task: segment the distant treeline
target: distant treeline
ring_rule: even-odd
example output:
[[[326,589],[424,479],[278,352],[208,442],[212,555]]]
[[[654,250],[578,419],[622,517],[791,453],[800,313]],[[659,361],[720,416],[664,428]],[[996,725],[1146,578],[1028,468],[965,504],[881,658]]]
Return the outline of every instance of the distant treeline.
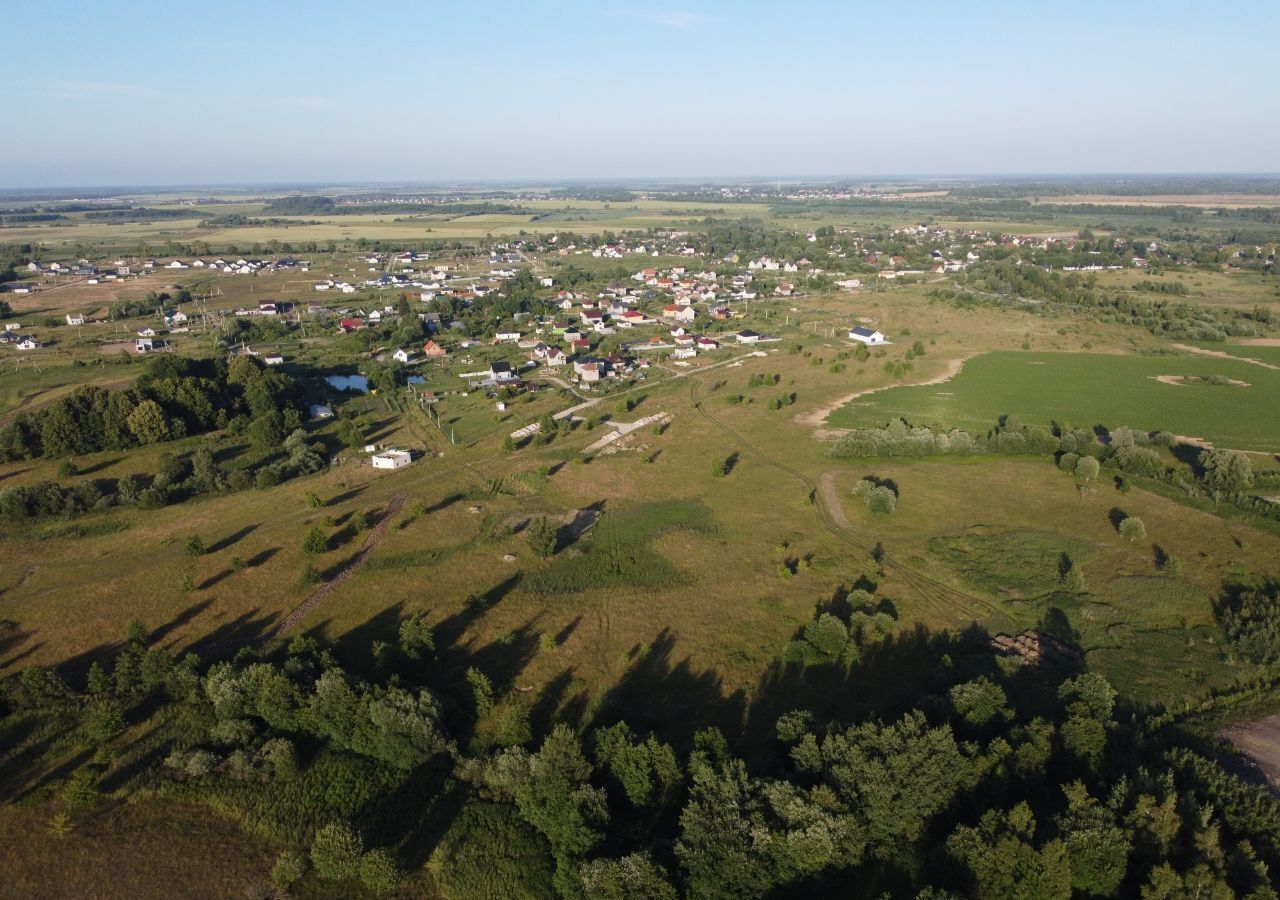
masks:
[[[1045,196],[1079,195],[1146,196],[1231,193],[1238,194],[1280,194],[1280,179],[1273,176],[1223,176],[1225,177],[1090,179],[1068,179],[1044,181],[1014,180],[950,187],[950,196],[979,199],[994,199],[1024,197],[1030,194]]]
[[[88,220],[101,221],[140,221],[190,218],[201,214],[201,211],[193,208],[138,208],[104,209],[99,208],[86,212],[84,218]]]
[[[283,216],[316,215],[349,215],[398,213],[441,214],[457,216],[504,213],[528,214],[529,210],[520,206],[506,203],[480,202],[462,203],[445,201],[385,202],[374,201],[338,204],[333,198],[321,196],[291,196],[274,199],[267,203],[263,212]]]
[[[296,219],[275,217],[267,218],[250,217],[240,214],[230,214],[204,220],[200,223],[201,227],[252,227],[271,226],[288,227],[293,226],[323,224],[318,220],[306,220],[300,221]]]
[[[63,220],[67,220],[68,216],[53,213],[20,212],[22,213],[8,213],[0,216],[0,224],[16,224],[45,222]]]

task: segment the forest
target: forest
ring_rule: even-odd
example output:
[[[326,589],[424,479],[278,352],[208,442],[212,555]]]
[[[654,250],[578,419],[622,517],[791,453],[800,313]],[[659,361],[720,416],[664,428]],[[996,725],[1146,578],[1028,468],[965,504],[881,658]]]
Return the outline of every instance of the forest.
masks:
[[[420,612],[401,616],[398,642],[375,644],[373,672],[352,670],[335,649],[306,636],[273,650],[246,644],[230,661],[212,662],[194,652],[173,659],[138,622],[130,622],[112,665],[93,664],[78,677],[34,666],[3,682],[2,760],[9,779],[20,777],[45,751],[75,745],[99,749],[68,778],[61,799],[71,812],[94,807],[105,793],[182,798],[209,806],[280,849],[271,877],[281,891],[303,875],[389,894],[408,870],[421,865],[433,839],[455,849],[438,872],[446,897],[486,889],[521,897],[620,898],[749,898],[840,893],[929,897],[1276,897],[1267,874],[1280,864],[1280,803],[1222,768],[1190,720],[1124,706],[1106,679],[1069,661],[1045,669],[995,655],[981,630],[952,633],[900,629],[876,591],[873,577],[819,604],[742,716],[748,728],[729,732],[691,722],[678,733],[651,733],[634,702],[643,690],[685,690],[655,652],[589,721],[577,709],[521,702],[501,654],[458,661],[448,646],[466,623],[448,620],[429,630]],[[1233,641],[1276,649],[1279,585],[1255,582],[1225,601]],[[865,693],[888,672],[907,672],[915,693],[909,704]],[[823,716],[791,704],[818,691],[828,694]],[[1075,639],[1063,621],[1043,623],[1068,648]],[[144,724],[146,739],[116,746],[118,734]]]

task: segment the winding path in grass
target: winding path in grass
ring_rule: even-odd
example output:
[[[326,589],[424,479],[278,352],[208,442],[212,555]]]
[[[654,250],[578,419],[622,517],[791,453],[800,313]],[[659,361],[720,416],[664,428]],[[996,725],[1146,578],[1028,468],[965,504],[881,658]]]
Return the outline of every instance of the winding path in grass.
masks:
[[[793,420],[796,424],[814,429],[814,436],[819,439],[827,439],[847,433],[849,429],[830,429],[825,427],[825,421],[831,414],[854,400],[864,396],[897,387],[926,386],[945,383],[960,373],[965,362],[975,354],[971,354],[949,361],[943,372],[926,380],[870,387],[837,398],[811,411],[799,414]]]
[[[809,489],[814,505],[825,527],[840,540],[870,555],[877,543],[873,537],[859,532],[848,518],[840,502],[835,483],[835,472],[824,473],[817,484],[807,475],[766,454],[740,433],[726,425],[705,409],[705,405],[697,397],[698,380],[690,378],[690,393],[693,406],[706,420],[734,439],[742,448],[767,464],[793,477]],[[881,562],[887,572],[891,568],[903,582],[913,589],[933,612],[943,618],[954,618],[956,610],[965,606],[983,608],[990,616],[1008,620],[1008,615],[999,604],[960,590],[908,566],[884,551]]]
[[[1235,355],[1220,351],[1210,350],[1176,342],[1173,346],[1178,349],[1198,355],[1222,359],[1245,362],[1273,370],[1280,370],[1280,366],[1275,365],[1256,358],[1240,355]]]

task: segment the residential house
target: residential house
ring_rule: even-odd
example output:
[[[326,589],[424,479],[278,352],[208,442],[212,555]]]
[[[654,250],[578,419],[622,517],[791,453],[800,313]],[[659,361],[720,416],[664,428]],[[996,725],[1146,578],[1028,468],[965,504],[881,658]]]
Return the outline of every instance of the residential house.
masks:
[[[762,336],[758,333],[750,329],[745,329],[735,334],[738,343],[742,344],[755,343],[759,341]]]
[[[574,363],[574,371],[580,380],[587,383],[594,383],[599,381],[604,373],[605,364],[598,360],[585,358]]]
[[[86,318],[83,314],[69,314],[66,315],[66,321],[68,325],[77,326],[85,324]]]
[[[23,338],[16,343],[16,348],[20,350],[30,350],[39,349],[41,346],[37,340],[30,336]]]
[[[516,331],[500,331],[495,333],[494,341],[499,343],[506,342],[518,343],[521,336],[520,332]]]
[[[147,337],[137,337],[135,347],[136,352],[141,353],[151,352],[156,349],[156,342],[154,337],[145,336]]]
[[[425,357],[432,358],[442,358],[448,356],[448,351],[433,340],[429,340],[423,346],[422,350]]]
[[[284,357],[279,354],[269,354],[263,358],[264,364],[268,366],[278,366],[284,364]]]
[[[885,335],[876,330],[861,326],[857,326],[849,330],[848,335],[849,339],[861,342],[870,345],[887,343]]]
[[[510,362],[500,361],[495,361],[490,364],[489,371],[489,376],[492,381],[499,384],[512,382],[517,380],[517,374],[513,371]]]
[[[411,357],[410,353],[406,349],[400,348],[395,351],[392,356],[395,361],[405,365],[410,361]]]

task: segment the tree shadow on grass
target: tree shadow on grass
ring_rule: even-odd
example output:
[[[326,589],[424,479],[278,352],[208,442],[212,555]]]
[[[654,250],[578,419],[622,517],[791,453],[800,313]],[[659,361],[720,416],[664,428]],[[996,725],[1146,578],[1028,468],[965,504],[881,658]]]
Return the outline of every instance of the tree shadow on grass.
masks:
[[[246,568],[255,568],[264,564],[275,556],[279,552],[281,548],[277,547],[271,547],[262,551],[245,561]]]
[[[366,489],[366,485],[359,485],[332,497],[325,503],[326,508],[338,505],[361,495]]]
[[[688,656],[677,660],[677,637],[669,628],[663,628],[644,652],[631,661],[627,669],[612,687],[605,692],[590,723],[592,728],[606,726],[625,720],[639,732],[653,731],[683,754],[692,749],[694,733],[708,726],[715,726],[731,737],[741,733],[747,702],[746,693],[740,689],[726,695],[721,675],[713,670],[696,670]]]
[[[254,523],[243,527],[212,544],[205,551],[205,555],[217,553],[230,547],[236,544],[257,529],[261,523]]]
[[[230,568],[226,568],[210,576],[197,585],[197,589],[203,591],[210,589],[232,575],[237,570]]]
[[[188,606],[167,622],[154,629],[149,636],[150,643],[158,644],[180,627],[189,623],[215,603],[213,598],[207,598],[203,600]]]
[[[1129,517],[1126,511],[1118,507],[1112,507],[1108,513],[1108,518],[1114,530],[1119,531],[1122,522]]]
[[[434,503],[426,507],[426,513],[430,514],[442,511],[447,508],[464,499],[465,494],[461,492],[452,492]]]
[[[188,648],[206,658],[231,655],[243,647],[259,643],[270,635],[275,624],[280,617],[277,612],[261,613],[261,607],[256,607],[220,625],[202,637]]]
[[[92,465],[84,468],[79,469],[78,473],[80,476],[93,474],[109,467],[121,461],[125,457],[116,457],[98,461]]]
[[[589,699],[586,693],[581,691],[569,697],[569,692],[574,682],[576,668],[570,665],[544,684],[529,709],[530,726],[535,735],[546,735],[556,723],[566,724],[575,729],[580,729],[589,706]]]

